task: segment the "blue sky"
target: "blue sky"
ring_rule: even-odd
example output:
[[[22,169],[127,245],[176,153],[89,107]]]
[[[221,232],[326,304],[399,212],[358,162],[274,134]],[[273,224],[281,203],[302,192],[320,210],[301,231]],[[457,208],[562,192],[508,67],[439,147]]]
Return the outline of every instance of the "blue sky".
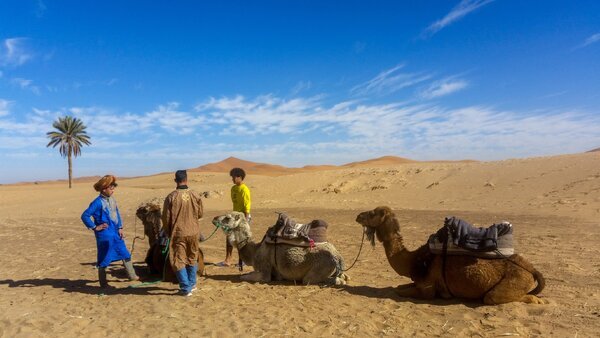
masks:
[[[339,164],[391,154],[419,160],[446,159],[492,160],[582,152],[600,146],[600,1],[564,1],[470,0],[434,1],[182,1],[176,2],[7,0],[0,3],[0,183],[65,178],[66,162],[55,149],[46,148],[46,133],[57,116],[72,115],[83,119],[93,142],[74,163],[75,177],[113,173],[120,176],[142,175],[192,167],[234,156],[253,161],[295,166],[311,164]]]

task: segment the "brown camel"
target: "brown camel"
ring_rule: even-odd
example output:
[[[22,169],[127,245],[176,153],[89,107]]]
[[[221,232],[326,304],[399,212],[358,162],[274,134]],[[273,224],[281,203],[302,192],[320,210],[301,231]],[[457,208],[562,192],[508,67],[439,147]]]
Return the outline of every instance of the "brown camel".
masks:
[[[136,211],[136,215],[142,222],[144,226],[144,233],[147,237],[149,246],[152,247],[158,238],[161,227],[162,229],[161,210],[165,199],[159,198],[154,198],[141,204],[140,204]]]
[[[403,297],[423,299],[432,299],[437,296],[448,299],[453,297],[482,300],[486,304],[499,304],[517,301],[528,303],[543,304],[547,302],[535,295],[542,291],[545,285],[545,281],[541,273],[536,270],[533,265],[517,254],[504,259],[487,259],[468,256],[446,256],[445,264],[443,255],[431,254],[427,243],[414,251],[407,250],[403,243],[403,239],[400,233],[400,225],[394,214],[389,207],[382,206],[370,211],[361,212],[355,220],[364,227],[365,234],[373,246],[375,245],[375,234],[379,241],[383,243],[386,255],[391,266],[399,275],[411,278],[414,283],[397,286],[397,293]]]

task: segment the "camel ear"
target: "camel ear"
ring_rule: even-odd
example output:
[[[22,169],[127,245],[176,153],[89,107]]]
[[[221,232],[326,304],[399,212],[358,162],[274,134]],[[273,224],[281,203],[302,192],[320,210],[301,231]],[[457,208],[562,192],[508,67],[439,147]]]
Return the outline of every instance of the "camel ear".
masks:
[[[378,213],[381,219],[381,222],[384,223],[390,215],[390,212],[388,208],[382,207],[380,207],[376,209],[378,209]]]

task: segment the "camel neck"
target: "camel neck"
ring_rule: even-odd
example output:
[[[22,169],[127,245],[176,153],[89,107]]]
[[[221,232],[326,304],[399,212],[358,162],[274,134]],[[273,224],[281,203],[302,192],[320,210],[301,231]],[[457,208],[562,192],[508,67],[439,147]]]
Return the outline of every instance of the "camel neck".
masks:
[[[249,266],[254,266],[254,255],[256,251],[256,247],[258,246],[255,242],[250,239],[248,239],[246,244],[238,250],[240,257],[245,264]]]
[[[410,277],[411,265],[412,258],[413,252],[408,251],[404,245],[402,236],[398,234],[394,234],[390,238],[383,241],[385,252],[389,262],[392,267],[398,274],[403,276]]]

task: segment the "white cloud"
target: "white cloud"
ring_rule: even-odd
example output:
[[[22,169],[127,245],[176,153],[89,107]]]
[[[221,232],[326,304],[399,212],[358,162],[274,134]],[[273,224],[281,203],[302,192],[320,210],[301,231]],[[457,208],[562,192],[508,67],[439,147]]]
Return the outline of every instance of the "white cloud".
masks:
[[[116,141],[112,138],[105,137],[99,136],[101,137],[94,137],[92,140],[92,144],[94,148],[101,149],[112,149],[119,148],[132,149],[144,142],[132,141]]]
[[[44,137],[40,136],[26,136],[13,135],[9,136],[0,136],[0,149],[27,149],[31,150],[36,149],[43,149],[47,143],[48,139]]]
[[[47,8],[43,1],[42,0],[38,0],[36,4],[36,16],[39,18],[43,17],[45,12]]]
[[[17,86],[21,88],[22,89],[28,90],[32,92],[37,95],[40,95],[40,90],[38,86],[33,85],[33,81],[28,79],[20,78],[14,78],[10,80],[12,84]]]
[[[423,37],[427,37],[431,36],[452,23],[462,18],[471,12],[496,0],[461,0],[461,2],[452,9],[446,16],[430,25],[422,34]]]
[[[397,103],[384,105],[371,105],[348,101],[325,107],[319,99],[298,98],[292,101],[287,101],[271,96],[265,96],[250,100],[238,96],[234,98],[211,99],[208,103],[199,106],[209,114],[205,123],[213,129],[221,128],[221,135],[234,136],[253,135],[253,141],[265,148],[272,149],[278,143],[269,143],[268,139],[284,134],[289,141],[296,135],[311,132],[327,133],[333,140],[326,147],[319,136],[312,143],[310,137],[296,137],[294,142],[309,148],[319,144],[325,149],[321,154],[311,151],[312,156],[320,156],[327,163],[328,151],[346,151],[345,155],[357,159],[371,157],[373,153],[409,156],[419,159],[453,158],[498,159],[508,157],[577,152],[600,143],[600,137],[596,126],[600,124],[600,117],[580,112],[525,111],[515,112],[499,111],[489,108],[476,106],[450,110],[438,105]],[[436,93],[448,92],[459,85],[439,85]],[[450,80],[446,83],[459,83],[458,80]]]
[[[152,126],[153,122],[146,118],[146,116],[129,113],[120,113],[101,107],[92,106],[88,107],[73,107],[68,109],[67,112],[81,119],[88,128],[87,131],[89,134],[104,135],[126,135],[134,132],[138,133],[147,130]]]
[[[303,98],[297,98],[290,100],[285,100],[269,95],[264,95],[249,101],[240,95],[233,98],[223,98],[219,99],[211,98],[205,103],[198,104],[194,109],[198,112],[205,112],[209,117],[207,123],[218,125],[221,129],[220,133],[224,135],[244,134],[249,135],[262,135],[274,133],[280,133],[301,132],[303,128],[298,128],[312,122],[318,122],[320,118],[316,111],[318,104],[319,97]]]
[[[10,38],[4,40],[3,46],[0,50],[0,66],[19,66],[23,64],[32,59],[32,54],[28,50],[25,45],[26,45],[27,38]]]
[[[51,129],[51,121],[47,121],[41,118],[34,116],[30,116],[23,122],[19,122],[12,119],[0,119],[0,132],[4,135],[11,134],[30,135],[34,135],[47,132]]]
[[[405,66],[402,63],[390,69],[385,70],[380,73],[374,78],[368,81],[354,87],[350,90],[350,94],[364,96],[375,94],[387,94],[395,92],[404,88],[412,86],[431,78],[431,75],[419,73],[403,73],[399,71]]]
[[[583,43],[576,47],[574,48],[576,49],[583,48],[600,41],[600,33],[596,33],[588,37]]]
[[[467,87],[469,83],[465,80],[457,79],[454,77],[449,77],[444,79],[433,82],[430,86],[425,89],[421,91],[420,96],[426,99],[431,99],[447,95],[463,89]]]
[[[172,102],[165,105],[161,105],[155,110],[146,114],[144,118],[154,123],[158,124],[158,126],[167,131],[179,134],[189,134],[195,131],[197,127],[201,126],[205,122],[205,118],[201,116],[195,116],[188,112],[178,110],[180,104],[176,102]]]
[[[600,116],[578,111],[505,111],[488,107],[468,106],[457,109],[449,109],[437,104],[410,103],[366,104],[359,101],[344,101],[327,105],[322,97],[300,97],[289,101],[269,94],[252,98],[242,96],[210,98],[190,112],[173,102],[162,105],[149,112],[137,114],[114,111],[97,107],[78,107],[57,111],[35,109],[21,122],[6,115],[0,118],[0,135],[3,149],[28,149],[43,148],[47,142],[44,136],[57,116],[72,114],[83,119],[92,138],[92,146],[85,156],[90,159],[104,157],[121,163],[135,159],[176,160],[194,165],[232,155],[258,161],[294,165],[329,163],[336,164],[390,154],[419,159],[457,159],[468,158],[488,160],[578,152],[596,147],[600,142],[597,127],[600,123]],[[35,139],[35,145],[25,140]],[[181,152],[182,147],[190,151]]]
[[[111,78],[111,79],[105,82],[105,83],[107,86],[111,86],[115,84],[120,80],[116,78]]]
[[[309,89],[313,86],[312,85],[311,81],[299,81],[294,87],[293,89],[292,87],[291,95],[294,96],[298,95],[301,92]]]
[[[10,113],[9,109],[12,102],[4,99],[0,99],[0,117],[8,115]]]

